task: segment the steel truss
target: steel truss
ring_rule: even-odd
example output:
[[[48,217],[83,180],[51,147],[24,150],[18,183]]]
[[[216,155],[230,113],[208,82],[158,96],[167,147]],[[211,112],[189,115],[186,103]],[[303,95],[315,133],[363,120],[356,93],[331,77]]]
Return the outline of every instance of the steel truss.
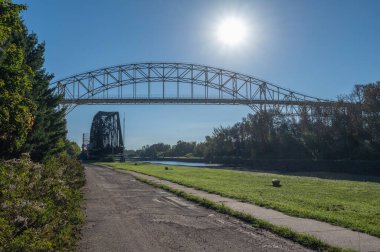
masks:
[[[122,65],[104,68],[75,75],[58,81],[52,84],[56,92],[64,97],[62,104],[67,107],[70,112],[76,105],[87,104],[153,104],[157,103],[162,104],[238,104],[247,105],[254,111],[270,110],[285,115],[299,115],[306,112],[310,114],[317,111],[327,114],[331,112],[333,107],[339,104],[335,101],[321,99],[292,91],[253,77],[223,69],[203,65],[180,63],[140,63]],[[184,94],[179,91],[186,85],[188,89]],[[161,90],[157,96],[157,88]]]
[[[95,153],[103,155],[108,154],[122,153],[124,148],[122,135],[121,130],[119,114],[118,112],[107,112],[99,111],[94,117],[92,122],[90,136],[89,151]]]

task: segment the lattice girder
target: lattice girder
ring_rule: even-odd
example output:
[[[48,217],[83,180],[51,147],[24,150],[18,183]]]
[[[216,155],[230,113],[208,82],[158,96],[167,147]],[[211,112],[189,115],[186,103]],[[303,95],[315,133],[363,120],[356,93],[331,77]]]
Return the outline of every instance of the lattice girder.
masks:
[[[56,92],[64,96],[63,105],[69,107],[68,111],[77,105],[84,104],[150,104],[154,103],[167,104],[238,104],[247,105],[255,111],[264,110],[273,110],[286,115],[298,115],[303,107],[309,112],[314,107],[330,108],[337,105],[337,101],[331,101],[306,95],[286,89],[254,77],[223,69],[203,65],[180,63],[140,63],[122,65],[104,68],[75,75],[58,81],[52,84]]]

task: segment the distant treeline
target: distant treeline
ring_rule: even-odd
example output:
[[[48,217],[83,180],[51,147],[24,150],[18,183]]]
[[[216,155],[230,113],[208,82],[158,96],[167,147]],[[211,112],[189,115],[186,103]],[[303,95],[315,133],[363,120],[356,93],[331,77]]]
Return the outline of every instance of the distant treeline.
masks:
[[[195,157],[203,158],[203,154],[202,143],[197,144],[196,142],[192,142],[178,141],[176,145],[172,145],[161,143],[156,144],[143,146],[142,148],[135,151],[133,150],[128,150],[127,153],[128,157],[156,158],[171,157],[186,157],[190,158]]]
[[[292,117],[280,115],[272,111],[262,111],[255,114],[249,114],[239,122],[231,127],[223,127],[215,128],[211,136],[206,136],[205,141],[200,143],[179,141],[173,146],[161,143],[145,146],[140,150],[128,152],[128,156],[157,158],[164,157],[201,157],[207,160],[215,161],[228,159],[243,160],[275,159],[308,160],[380,160],[380,82],[363,85],[356,85],[351,94],[339,98],[340,103],[345,103],[344,109],[338,104],[328,116],[320,109],[316,108],[312,115],[305,110],[301,115]]]

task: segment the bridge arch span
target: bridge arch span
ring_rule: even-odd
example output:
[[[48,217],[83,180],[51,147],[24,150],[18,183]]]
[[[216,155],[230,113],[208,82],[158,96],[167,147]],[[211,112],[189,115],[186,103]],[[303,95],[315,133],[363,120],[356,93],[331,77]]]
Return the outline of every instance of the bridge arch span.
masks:
[[[163,104],[239,104],[246,105],[255,111],[271,109],[286,115],[296,115],[305,110],[309,112],[316,107],[326,108],[333,106],[336,102],[317,98],[283,88],[252,76],[242,74],[228,70],[198,64],[158,62],[159,63],[142,63],[126,64],[103,68],[71,76],[55,82],[51,85],[57,94],[63,95],[63,105],[68,107],[69,112],[76,106],[83,104],[152,104],[156,103]]]

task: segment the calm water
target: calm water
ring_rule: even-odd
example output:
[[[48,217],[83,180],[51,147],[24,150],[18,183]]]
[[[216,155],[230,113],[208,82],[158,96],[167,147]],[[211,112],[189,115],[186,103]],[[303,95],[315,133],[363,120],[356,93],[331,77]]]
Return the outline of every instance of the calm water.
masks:
[[[171,165],[184,166],[202,167],[212,167],[221,166],[218,164],[200,163],[196,162],[188,162],[170,161],[145,161],[146,163],[157,164]]]

